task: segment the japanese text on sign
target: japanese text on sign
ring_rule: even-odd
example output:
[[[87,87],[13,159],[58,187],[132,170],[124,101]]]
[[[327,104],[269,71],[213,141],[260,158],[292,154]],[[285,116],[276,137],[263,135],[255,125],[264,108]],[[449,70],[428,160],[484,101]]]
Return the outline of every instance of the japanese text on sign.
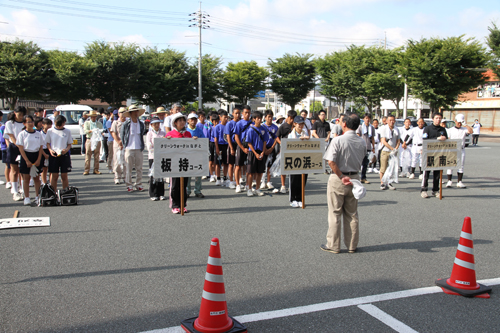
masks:
[[[325,141],[320,139],[303,140],[297,139],[282,139],[281,162],[281,175],[321,173],[325,171],[325,164],[323,158],[323,153],[325,149]]]
[[[154,171],[153,169],[154,178],[177,177],[189,177],[204,176],[208,174],[208,139],[190,139],[188,138],[178,139],[154,138]]]
[[[424,140],[422,148],[422,166],[423,170],[435,170],[458,169],[461,164],[461,139],[451,139],[443,141],[435,140]]]

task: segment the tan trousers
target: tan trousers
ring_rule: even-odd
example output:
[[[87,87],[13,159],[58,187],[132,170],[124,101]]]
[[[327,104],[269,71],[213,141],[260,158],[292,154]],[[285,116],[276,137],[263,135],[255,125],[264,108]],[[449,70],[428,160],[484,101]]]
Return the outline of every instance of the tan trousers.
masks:
[[[109,142],[108,140],[107,144],[108,148],[108,157],[107,164],[108,170],[112,170],[114,157],[113,150],[113,142]]]
[[[327,247],[335,251],[340,251],[341,222],[343,216],[344,242],[348,250],[356,250],[359,239],[359,220],[357,211],[358,201],[354,196],[352,192],[352,185],[345,186],[335,173],[329,176],[327,191],[328,209],[328,220],[329,226],[327,234]],[[350,177],[354,179],[359,179],[359,175],[354,175]]]
[[[122,166],[118,166],[118,160],[116,157],[116,153],[120,150],[118,145],[117,144],[113,146],[113,170],[115,175],[114,179],[115,181],[119,180],[120,181],[125,178],[126,170],[126,163]]]
[[[132,187],[132,170],[135,166],[136,172],[136,180],[134,186],[142,186],[142,178],[143,156],[143,152],[139,149],[126,149],[125,152],[126,171],[125,182],[127,187]]]
[[[94,159],[94,172],[99,170],[99,156],[100,152],[101,142],[98,143],[97,146],[94,151],[91,151],[91,140],[89,139],[88,138],[85,145],[86,147],[85,163],[84,170],[86,172],[90,172],[90,162],[93,155]]]

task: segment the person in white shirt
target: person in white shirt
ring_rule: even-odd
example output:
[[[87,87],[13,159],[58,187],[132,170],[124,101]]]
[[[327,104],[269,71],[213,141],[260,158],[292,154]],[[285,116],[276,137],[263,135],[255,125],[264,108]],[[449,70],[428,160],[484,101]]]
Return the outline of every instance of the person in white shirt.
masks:
[[[19,193],[19,186],[18,180],[20,172],[19,169],[19,159],[20,153],[19,149],[17,145],[17,138],[25,126],[23,122],[24,116],[27,112],[25,106],[18,106],[14,111],[14,118],[8,118],[10,119],[5,125],[4,137],[8,146],[7,153],[7,160],[11,167],[11,171],[10,178],[12,187],[11,188],[11,192],[15,201],[19,201],[23,200],[23,195]]]
[[[50,174],[50,183],[54,190],[57,191],[57,187],[59,172],[61,175],[62,188],[65,189],[69,186],[68,173],[72,169],[69,151],[70,151],[73,140],[70,130],[64,127],[67,119],[61,115],[56,117],[55,122],[55,127],[50,128],[47,132],[46,139],[46,144],[50,154],[49,157],[49,163],[48,170]]]
[[[409,133],[410,138],[412,141],[412,152],[411,169],[411,173],[409,179],[415,179],[415,170],[418,162],[419,164],[419,170],[420,172],[419,179],[422,179],[423,175],[421,167],[422,167],[422,162],[421,158],[423,141],[423,133],[425,122],[423,118],[419,118],[417,122],[418,127],[413,127]]]
[[[86,119],[87,121],[88,116],[88,112],[86,110],[82,115],[78,122],[79,123],[79,127],[81,139],[81,155],[85,155],[86,153],[86,148],[85,146],[87,138],[85,133],[84,126]]]
[[[389,158],[391,154],[397,154],[400,143],[400,135],[399,131],[395,126],[395,116],[390,114],[387,118],[387,125],[383,126],[381,130],[381,142],[383,145],[381,156],[381,160],[380,179],[381,185],[380,189],[384,190],[388,188],[392,190],[397,189],[390,183],[386,184],[382,181],[384,173],[385,173],[389,163]]]
[[[302,174],[294,174],[289,176],[289,190],[290,206],[294,208],[302,208]],[[305,127],[305,119],[301,116],[295,116],[293,123],[293,127],[292,131],[288,135],[287,139],[295,139],[299,138],[302,140],[309,140],[310,136],[307,134],[311,131],[308,132]],[[306,185],[307,179],[307,174],[305,174],[304,186]]]
[[[307,135],[307,136],[311,137],[311,133],[312,125],[310,120],[308,118],[307,120],[308,111],[304,109],[300,112],[300,116],[302,116],[304,120],[304,130],[306,131]]]
[[[411,121],[408,117],[404,121],[404,126],[400,129],[401,143],[399,148],[400,160],[400,170],[401,172],[400,177],[409,177],[411,176],[410,172],[412,156],[412,149],[413,143],[412,139],[409,134],[412,130]],[[406,162],[406,166],[405,167],[404,162]],[[403,166],[406,168],[403,170]]]
[[[473,129],[469,126],[465,124],[465,116],[462,114],[457,114],[455,118],[455,127],[447,129],[448,139],[462,139],[462,154],[461,165],[457,172],[458,181],[457,186],[459,188],[467,188],[462,182],[464,169],[465,155],[465,138],[467,134],[473,134]],[[448,168],[447,172],[448,180],[446,187],[452,187],[452,170]]]
[[[473,146],[477,146],[479,136],[480,132],[480,127],[481,129],[482,125],[477,118],[475,121],[472,127],[473,129],[473,134],[472,132],[473,140]]]
[[[59,115],[60,115],[60,111],[59,111],[56,106],[56,109],[53,110],[53,114],[49,115],[48,117],[53,123],[55,122],[55,118]]]
[[[134,192],[132,181],[132,169],[135,168],[136,172],[135,188],[139,191],[143,191],[144,187],[142,184],[142,176],[143,154],[145,147],[143,135],[145,126],[144,124],[139,118],[145,111],[145,109],[141,109],[135,105],[130,105],[128,111],[124,113],[124,117],[129,117],[122,126],[120,132],[121,143],[125,150],[126,173],[125,180],[128,192]]]
[[[31,205],[31,200],[29,194],[29,183],[32,166],[35,166],[39,175],[42,171],[43,164],[42,161],[42,155],[43,143],[42,134],[34,129],[34,118],[30,115],[25,115],[23,121],[25,128],[17,135],[16,144],[19,149],[21,157],[22,157],[19,165],[19,169],[23,179],[23,188],[25,197],[24,202],[25,206]],[[40,177],[38,175],[33,177],[35,184],[35,203],[37,203],[40,189]]]
[[[165,118],[164,123],[165,133],[169,133],[172,129],[172,117],[177,113],[181,112],[182,107],[180,103],[175,103],[174,105],[173,103],[171,110],[171,114],[167,117]]]

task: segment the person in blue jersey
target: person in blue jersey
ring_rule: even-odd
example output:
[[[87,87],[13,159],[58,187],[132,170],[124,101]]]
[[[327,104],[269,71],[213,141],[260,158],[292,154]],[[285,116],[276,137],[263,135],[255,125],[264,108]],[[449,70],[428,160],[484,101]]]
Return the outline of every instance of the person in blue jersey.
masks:
[[[221,109],[219,112],[220,123],[214,127],[214,139],[216,155],[218,160],[215,166],[217,180],[215,186],[225,186],[229,187],[227,176],[228,171],[227,158],[228,143],[226,140],[224,133],[225,129],[228,119],[228,115],[227,111]],[[221,170],[221,166],[223,169],[223,177],[222,180],[220,176]]]
[[[269,134],[268,139],[266,143],[265,157],[267,165],[267,172],[266,176],[262,178],[262,181],[260,185],[260,190],[267,189],[274,189],[271,179],[270,169],[272,165],[276,159],[277,155],[277,148],[276,150],[278,126],[273,123],[273,117],[274,115],[272,110],[265,110],[264,117],[265,121],[262,126],[265,127]]]
[[[245,134],[252,122],[250,119],[251,110],[250,106],[246,105],[242,107],[242,118],[236,125],[234,131],[234,139],[238,146],[236,150],[235,161],[235,174],[236,188],[235,192],[238,193],[242,192],[245,188],[240,182],[240,178],[247,173],[246,167],[247,163],[248,151],[248,145],[244,142]]]
[[[252,185],[252,180],[256,180],[256,184],[260,184],[265,169],[266,163],[265,153],[266,149],[266,143],[269,139],[269,135],[266,127],[262,126],[263,113],[259,111],[254,111],[252,114],[252,119],[255,125],[251,125],[246,132],[245,139],[248,144],[248,170],[247,181],[248,187],[247,196],[251,197],[255,195],[262,196],[265,194],[258,189],[253,190]]]
[[[193,138],[205,138],[202,128],[198,127],[198,117],[199,117],[196,113],[192,113],[188,115],[187,120],[188,124],[187,129],[191,134]],[[202,187],[202,177],[195,177],[194,195],[198,198],[204,198],[205,196],[201,193]],[[190,196],[191,192],[191,177],[187,177],[187,195]],[[201,112],[204,115],[205,114]]]
[[[217,162],[217,158],[215,148],[214,136],[215,132],[215,126],[218,125],[219,121],[219,116],[216,114],[212,114],[210,118],[211,122],[210,120],[209,128],[207,131],[207,136],[205,137],[209,138],[209,158],[210,182],[216,182],[217,178],[215,172],[215,166]]]
[[[229,183],[229,189],[236,189],[235,162],[236,151],[238,146],[235,140],[234,135],[234,130],[237,123],[241,118],[241,112],[240,107],[236,106],[233,110],[232,115],[233,115],[233,119],[227,123],[225,129],[224,133],[228,144],[227,158]]]

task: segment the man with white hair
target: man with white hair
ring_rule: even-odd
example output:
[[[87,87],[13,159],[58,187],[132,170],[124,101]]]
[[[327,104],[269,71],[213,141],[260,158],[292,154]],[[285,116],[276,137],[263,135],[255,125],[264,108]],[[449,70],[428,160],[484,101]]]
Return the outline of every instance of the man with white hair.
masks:
[[[173,103],[171,110],[171,114],[167,117],[166,117],[164,122],[165,132],[167,133],[171,131],[172,129],[172,117],[177,113],[181,112],[181,109],[182,107],[180,103],[175,103],[174,105]]]
[[[469,126],[465,124],[465,118],[463,114],[457,114],[455,118],[455,127],[447,129],[447,134],[449,139],[462,139],[462,154],[461,165],[457,172],[458,181],[457,186],[459,188],[466,188],[462,181],[464,169],[465,155],[465,139],[467,134],[473,134],[473,129]],[[448,168],[447,173],[448,181],[446,187],[452,187],[452,170]]]

